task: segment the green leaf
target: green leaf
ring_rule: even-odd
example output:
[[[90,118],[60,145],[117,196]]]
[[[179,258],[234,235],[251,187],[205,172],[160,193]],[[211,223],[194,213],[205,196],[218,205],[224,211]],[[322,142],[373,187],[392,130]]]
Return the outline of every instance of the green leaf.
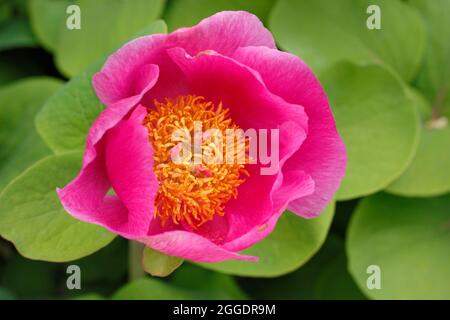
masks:
[[[241,281],[244,289],[255,299],[283,299],[292,300],[294,299],[305,300],[341,297],[343,299],[361,298],[363,297],[348,273],[345,268],[345,264],[336,265],[335,261],[345,259],[344,244],[340,237],[330,234],[325,243],[317,254],[303,266],[297,270],[284,276],[270,279],[252,279],[248,278]],[[339,295],[336,295],[336,289],[340,289]]]
[[[164,277],[168,276],[173,272],[179,267],[180,267],[184,260],[182,258],[170,256],[167,255],[147,247],[144,248],[142,264],[145,271],[153,276]]]
[[[280,218],[275,229],[267,238],[242,252],[244,254],[258,256],[260,262],[236,261],[228,261],[217,263],[201,263],[200,265],[206,268],[225,273],[242,276],[259,277],[273,277],[288,273],[298,268],[310,259],[318,250],[324,242],[333,217],[334,209],[334,203],[331,203],[323,213],[317,218],[309,220],[297,216],[287,211]]]
[[[406,196],[437,196],[450,191],[450,143],[450,128],[443,117],[448,107],[447,116],[450,115],[450,75],[450,48],[449,44],[450,30],[450,25],[446,12],[450,10],[450,1],[414,1],[409,2],[416,7],[426,23],[428,35],[428,44],[424,64],[419,75],[417,83],[419,88],[425,97],[413,90],[411,95],[419,108],[422,118],[422,133],[416,156],[406,172],[401,177],[388,187],[387,191],[394,194]]]
[[[218,12],[226,10],[244,10],[252,13],[258,16],[261,20],[265,21],[274,3],[274,0],[259,0],[255,1],[241,0],[216,0],[212,1],[208,0],[171,0],[166,11],[164,17],[171,31],[183,27],[195,25],[203,19]]]
[[[75,2],[80,7],[81,13],[81,29],[68,30],[68,28],[64,28],[60,31],[58,43],[56,49],[56,63],[60,71],[64,74],[70,77],[75,75],[106,54],[110,53],[120,45],[129,40],[144,28],[149,25],[161,15],[165,2],[164,0],[98,0],[94,1],[90,0],[79,0]]]
[[[163,282],[159,280],[147,278],[141,278],[130,283],[121,288],[113,295],[112,299],[117,300],[190,300],[197,299],[198,295],[196,292],[177,287]]]
[[[162,20],[156,20],[156,21],[140,30],[139,31],[138,33],[134,35],[135,38],[148,35],[155,34],[166,34],[168,30],[167,24]]]
[[[50,153],[48,148],[38,135],[35,128],[34,121],[35,115],[45,102],[61,85],[60,80],[44,77],[22,80],[5,87],[0,90],[0,191],[16,176],[32,164]]]
[[[450,278],[448,267],[450,263],[449,249],[450,245],[450,222],[449,217],[450,199],[449,195],[437,198],[421,199],[414,199],[402,198],[384,194],[377,194],[363,200],[352,218],[348,233],[347,250],[349,257],[349,270],[363,292],[370,297],[377,299],[450,299],[450,292],[449,288]],[[381,289],[367,289],[366,282],[369,276],[366,271],[370,265],[378,265],[381,270]]]
[[[377,63],[394,70],[407,80],[411,80],[416,74],[422,58],[425,46],[425,28],[419,15],[409,6],[399,0],[342,0],[338,1],[320,0],[311,1],[307,0],[279,0],[272,13],[269,24],[280,46],[286,50],[298,55],[308,63],[316,72],[320,71],[336,62],[344,60],[363,65]],[[381,30],[368,30],[367,21],[370,15],[366,13],[369,5],[379,5],[381,12]]]
[[[0,196],[0,235],[14,244],[19,252],[26,258],[57,262],[71,261],[88,255],[100,249],[110,243],[115,236],[99,226],[78,221],[65,212],[56,193],[56,188],[65,186],[78,172],[81,166],[81,153],[71,153],[62,155],[50,156],[40,161],[27,170],[4,189]]]
[[[404,174],[386,189],[390,193],[404,196],[421,197],[436,196],[450,192],[450,128],[435,129],[423,127],[419,145],[417,152],[413,161]]]
[[[15,19],[4,23],[6,24],[0,26],[0,50],[13,49],[11,48],[36,47],[36,42],[32,33],[29,25],[27,20],[21,19]]]
[[[419,120],[414,103],[407,97],[401,84],[388,72],[377,66],[360,67],[347,63],[339,63],[322,74],[321,78],[334,113],[338,129],[346,145],[348,157],[347,171],[337,195],[339,200],[350,199],[370,194],[385,188],[405,171],[414,156],[417,147],[419,135]]]
[[[433,106],[441,112],[446,113],[447,117],[450,117],[450,42],[450,21],[447,14],[450,10],[450,1],[446,0],[426,1],[428,0],[412,0],[410,2],[424,19],[426,27],[428,39],[428,43],[423,66],[419,74],[418,85]]]
[[[412,162],[406,171],[386,189],[387,192],[402,196],[418,197],[437,196],[446,193],[450,191],[450,174],[448,168],[450,165],[450,129],[448,126],[444,127],[435,126],[434,112],[425,97],[421,95],[418,91],[409,87],[407,93],[414,102],[422,119],[421,134],[418,149]]]
[[[169,279],[171,284],[182,288],[204,292],[205,297],[212,299],[247,299],[247,296],[238,285],[235,279],[231,276],[205,269],[188,262],[185,262]]]
[[[66,29],[66,21],[69,16],[66,12],[67,7],[72,4],[76,4],[74,0],[30,0],[28,4],[30,14],[31,26],[35,35],[43,46],[50,51],[56,50],[58,43],[61,30]],[[167,33],[165,22],[161,21],[157,21],[157,23],[153,23],[141,30],[138,29],[139,33],[132,36],[137,36],[156,33]]]
[[[89,68],[68,82],[65,86],[49,99],[36,118],[36,126],[39,133],[43,139],[54,152],[61,153],[77,150],[83,150],[85,145],[87,135],[90,127],[94,121],[103,109],[103,105],[97,97],[94,91],[91,83],[91,79],[94,73],[98,71],[104,60],[102,60]]]
[[[61,30],[66,28],[66,20],[68,16],[66,12],[67,7],[74,1],[70,0],[29,0],[28,5],[28,10],[30,17],[31,26],[34,33],[39,41],[47,50],[52,51],[56,48]]]

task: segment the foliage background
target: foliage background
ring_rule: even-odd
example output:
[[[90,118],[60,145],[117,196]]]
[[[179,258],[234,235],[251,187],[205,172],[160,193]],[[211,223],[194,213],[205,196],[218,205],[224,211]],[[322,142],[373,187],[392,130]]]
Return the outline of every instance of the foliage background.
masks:
[[[450,129],[446,120],[450,113],[450,0],[251,0],[1,0],[0,5],[0,236],[0,299],[42,298],[67,299],[233,299],[450,299]],[[125,42],[140,35],[171,31],[179,27],[193,25],[205,17],[223,10],[245,10],[256,13],[273,33],[280,48],[298,55],[310,65],[324,85],[349,154],[348,172],[335,200],[318,219],[305,220],[286,213],[271,236],[247,252],[261,256],[261,263],[233,262],[214,264],[194,264],[186,262],[169,277],[161,279],[148,276],[129,282],[129,244],[98,227],[75,221],[61,208],[54,190],[68,182],[78,170],[87,130],[102,108],[90,85],[90,77],[97,71],[108,54]],[[66,267],[77,263],[82,269],[82,290],[67,290],[66,285]],[[73,3],[80,5],[82,16],[82,30],[65,29],[67,6]],[[380,5],[382,30],[368,30],[366,9],[371,4]],[[381,290],[369,290],[366,285],[368,265],[381,266]]]

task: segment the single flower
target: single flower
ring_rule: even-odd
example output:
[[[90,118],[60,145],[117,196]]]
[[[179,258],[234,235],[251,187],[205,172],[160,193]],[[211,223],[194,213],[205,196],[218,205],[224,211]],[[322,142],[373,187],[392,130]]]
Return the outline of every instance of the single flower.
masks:
[[[258,258],[237,253],[266,237],[273,229],[279,217],[286,208],[304,218],[315,218],[332,198],[344,174],[346,163],[345,147],[339,135],[324,91],[310,69],[297,56],[277,50],[272,35],[255,16],[245,12],[221,12],[204,20],[194,27],[180,29],[170,34],[145,36],[130,42],[110,56],[100,72],[93,77],[93,85],[98,96],[106,107],[90,129],[82,168],[78,176],[58,193],[64,208],[77,219],[100,225],[128,239],[135,240],[163,253],[195,261],[212,262],[227,260],[254,260]],[[277,163],[250,158],[252,137],[244,140],[245,163],[208,162],[201,158],[193,162],[175,162],[172,154],[181,154],[179,146],[195,136],[195,124],[201,124],[200,150],[217,155],[214,150],[235,150],[229,153],[237,157],[239,152],[234,146],[220,149],[206,133],[212,128],[225,135],[228,130],[253,130],[267,134],[272,155],[277,155]],[[184,130],[186,137],[174,141],[174,132],[178,129]],[[184,158],[192,160],[199,154],[185,152]],[[271,141],[267,133],[273,131],[277,139]],[[270,164],[270,173],[264,172]]]

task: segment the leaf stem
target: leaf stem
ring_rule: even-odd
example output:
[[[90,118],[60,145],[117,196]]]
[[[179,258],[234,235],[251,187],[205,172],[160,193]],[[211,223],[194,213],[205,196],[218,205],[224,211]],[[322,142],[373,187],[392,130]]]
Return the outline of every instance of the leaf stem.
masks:
[[[128,264],[129,280],[132,281],[144,277],[146,273],[143,269],[142,264],[142,258],[144,247],[144,245],[135,241],[129,241],[128,260]]]
[[[432,119],[437,119],[441,117],[442,117],[443,110],[443,105],[446,97],[449,91],[449,89],[447,86],[443,86],[438,92],[433,105],[432,110],[433,110]]]
[[[443,105],[447,95],[449,91],[449,87],[447,86],[443,86],[439,91],[437,95],[434,103],[432,107],[432,111],[431,118],[426,124],[427,127],[431,129],[439,129],[446,128],[448,125],[448,120],[443,114]]]

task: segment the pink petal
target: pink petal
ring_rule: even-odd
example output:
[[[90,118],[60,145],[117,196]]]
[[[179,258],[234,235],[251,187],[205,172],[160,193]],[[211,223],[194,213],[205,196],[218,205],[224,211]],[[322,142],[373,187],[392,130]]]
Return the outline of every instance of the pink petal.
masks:
[[[298,214],[307,218],[316,216],[325,209],[326,205],[332,198],[340,184],[346,168],[346,154],[345,147],[337,131],[332,113],[326,96],[318,80],[304,62],[294,55],[263,47],[239,48],[233,56],[237,60],[258,71],[271,92],[280,96],[290,103],[299,104],[304,107],[309,119],[308,136],[304,143],[292,158],[288,160],[285,166],[286,172],[292,170],[302,170],[311,176],[315,183],[315,189],[314,194],[291,201],[289,209]]]
[[[221,54],[228,56],[233,54],[239,47],[254,46],[265,46],[269,48],[276,48],[275,42],[271,33],[264,26],[257,16],[245,11],[222,11],[203,20],[197,25],[190,28],[182,28],[169,35],[169,41],[172,46],[176,46],[183,47],[190,55],[195,55],[202,51],[209,50],[213,50]]]
[[[128,75],[128,77],[124,78],[125,74],[120,78],[120,74],[110,74],[102,72],[95,74],[92,81],[98,97],[104,104],[108,106],[113,103],[123,99],[138,96],[142,96],[155,85],[156,81],[160,75],[158,64],[142,64],[138,69],[133,70],[133,74]],[[125,64],[127,61],[123,61]]]
[[[176,256],[193,261],[202,262],[219,262],[227,260],[238,260],[257,261],[257,257],[242,255],[232,251],[227,250],[213,243],[207,239],[201,236],[191,232],[178,230],[180,231],[171,231],[152,236],[149,236],[140,240],[142,242],[148,246],[156,250],[171,256]]]
[[[159,88],[155,88],[154,94],[156,98],[171,97],[168,93],[172,91],[182,90],[182,79],[176,67],[167,60],[165,53],[167,48],[182,47],[193,56],[205,50],[213,50],[226,55],[231,55],[238,47],[251,46],[266,46],[275,49],[275,44],[272,36],[257,17],[249,13],[241,11],[236,12],[224,11],[207,18],[194,27],[180,29],[168,35],[152,35],[139,38],[128,43],[109,57],[101,71],[95,76],[94,86],[98,96],[108,106],[120,100],[135,94],[140,86],[135,84],[138,77],[138,83],[145,83],[149,77],[142,67],[149,64],[158,64],[161,70],[161,76]],[[172,97],[176,97],[175,92]]]
[[[255,226],[249,231],[241,236],[223,244],[223,248],[232,251],[240,251],[266,238],[274,229],[279,218],[289,202],[296,198],[310,195],[314,192],[315,184],[311,177],[302,171],[290,171],[289,173],[284,175],[282,185],[274,193],[273,200],[276,213],[269,217],[268,221],[260,222],[260,225]]]
[[[156,193],[158,189],[158,183],[153,172],[153,154],[148,135],[148,131],[142,124],[143,120],[147,113],[145,107],[138,107],[133,113],[129,120],[123,120],[116,126],[108,132],[106,142],[106,166],[109,180],[115,192],[126,208],[128,212],[128,218],[127,229],[121,231],[134,235],[142,235],[147,234],[151,220],[154,214],[154,201]]]
[[[146,89],[139,94],[120,101],[104,110],[97,119],[91,128],[87,140],[85,154],[82,168],[78,176],[64,188],[58,190],[58,194],[65,209],[73,216],[83,221],[99,224],[114,232],[122,235],[128,238],[134,238],[143,234],[144,224],[142,230],[136,230],[134,223],[134,217],[131,218],[131,224],[129,225],[128,209],[115,197],[105,196],[111,186],[110,178],[106,167],[105,150],[107,133],[124,119],[142,98],[146,90],[152,87],[157,80],[157,73],[155,77],[148,85]],[[150,185],[151,181],[149,178],[148,182]],[[138,234],[133,233],[138,231]]]
[[[277,202],[277,208],[272,205],[278,191],[285,193],[287,189],[283,188],[281,168],[286,160],[298,150],[306,136],[307,124],[307,117],[301,106],[288,103],[268,90],[260,80],[259,75],[247,67],[231,59],[212,52],[194,57],[189,56],[180,48],[169,49],[169,54],[184,73],[190,87],[190,92],[203,96],[207,99],[216,103],[223,102],[224,106],[230,109],[231,118],[244,130],[248,128],[280,129],[280,162],[275,175],[260,175],[261,165],[251,165],[247,166],[251,176],[238,189],[239,194],[237,199],[231,201],[227,204],[225,217],[221,220],[229,226],[228,234],[223,234],[221,238],[226,242],[241,236],[259,224],[265,223],[273,215],[284,209],[282,206],[278,206],[282,201]],[[294,191],[304,195],[311,192],[308,186],[306,191],[301,189]]]

